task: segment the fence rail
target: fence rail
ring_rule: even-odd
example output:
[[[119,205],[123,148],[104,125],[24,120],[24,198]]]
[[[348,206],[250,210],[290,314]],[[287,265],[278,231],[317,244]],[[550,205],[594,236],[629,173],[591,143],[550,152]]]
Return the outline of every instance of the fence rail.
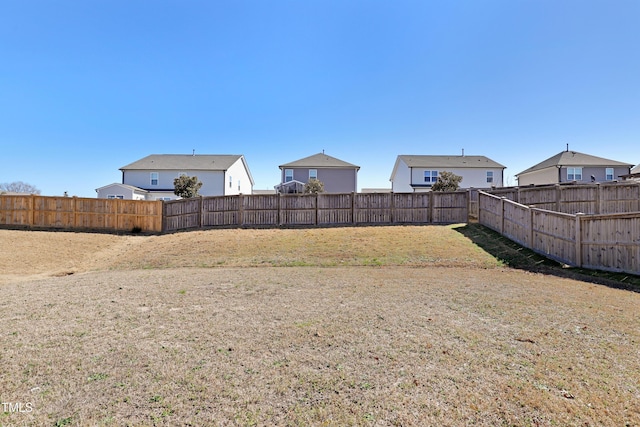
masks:
[[[498,189],[491,194],[477,190],[460,191],[449,193],[361,193],[298,195],[249,195],[205,197],[172,201],[145,201],[14,195],[0,195],[0,226],[48,229],[131,231],[136,228],[144,232],[158,233],[213,227],[261,227],[390,224],[464,223],[475,219],[520,244],[548,257],[570,265],[589,268],[640,274],[640,184],[636,183],[603,185],[548,186],[534,188]]]
[[[582,213],[570,214],[527,206],[501,197],[483,192],[479,192],[479,222],[520,244],[550,258],[573,266],[636,274],[640,274],[640,211],[620,214],[586,215]]]
[[[145,201],[110,199],[97,199],[70,197],[51,197],[35,195],[1,195],[0,200],[0,226],[22,227],[51,229],[130,231],[136,228],[146,232],[162,232],[162,201]]]
[[[419,224],[468,222],[468,193],[464,191],[446,193],[355,193],[299,195],[247,195],[206,197],[164,202],[163,231],[169,232],[188,229],[227,226],[262,227],[348,225],[359,224]]]
[[[573,214],[577,213],[594,214],[603,214],[640,211],[640,183],[633,181],[619,183],[591,184],[561,184],[527,187],[520,187],[495,189],[489,192],[494,195],[506,198],[524,205],[553,211]]]

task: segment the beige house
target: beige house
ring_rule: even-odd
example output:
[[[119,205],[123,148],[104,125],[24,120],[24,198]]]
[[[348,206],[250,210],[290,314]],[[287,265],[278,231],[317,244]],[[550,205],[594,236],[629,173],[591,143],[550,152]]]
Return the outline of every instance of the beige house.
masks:
[[[323,152],[305,158],[281,165],[279,167],[281,171],[281,183],[275,186],[276,191],[283,194],[290,193],[302,193],[304,190],[304,186],[309,180],[314,178],[320,181],[324,184],[324,191],[328,193],[346,193],[357,192],[357,174],[360,167],[336,158],[329,156]]]
[[[203,196],[212,196],[246,194],[252,194],[254,182],[245,159],[243,155],[196,155],[154,154],[143,158],[120,168],[122,172],[122,183],[115,183],[97,189],[98,198],[114,198],[160,200],[169,200],[178,198],[174,193],[174,179],[181,175],[196,176],[203,184],[199,192]]]
[[[615,181],[626,175],[630,175],[630,170],[633,165],[627,163],[611,160],[573,151],[567,149],[523,171],[516,175],[518,186],[551,184],[573,182],[582,183],[597,182],[610,182]]]
[[[398,155],[390,178],[393,193],[400,193],[430,191],[433,184],[437,182],[439,176],[443,171],[451,172],[462,177],[460,188],[480,188],[503,187],[504,170],[506,167],[484,156],[461,154],[463,155]]]

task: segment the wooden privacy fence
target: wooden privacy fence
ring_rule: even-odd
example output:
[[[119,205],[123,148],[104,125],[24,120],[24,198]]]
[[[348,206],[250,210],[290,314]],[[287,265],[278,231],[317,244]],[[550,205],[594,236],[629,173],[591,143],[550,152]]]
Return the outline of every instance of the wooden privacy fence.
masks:
[[[0,226],[23,227],[49,229],[95,230],[124,231],[129,232],[137,228],[144,232],[162,232],[162,201],[150,201],[107,199],[100,199],[69,197],[51,197],[35,195],[1,195],[0,200]]]
[[[446,193],[359,193],[296,195],[249,195],[206,197],[164,202],[164,220],[163,231],[173,231],[197,228],[225,226],[267,227],[286,226],[311,226],[363,224],[414,224],[467,222],[469,207],[468,191]]]
[[[631,182],[596,184],[560,184],[540,186],[493,189],[490,193],[519,203],[523,205],[559,212],[568,213],[602,214],[640,211],[640,182]]]
[[[601,215],[573,214],[552,211],[524,205],[513,201],[483,192],[479,192],[479,223],[493,229],[508,238],[549,258],[574,266],[595,269],[640,274],[640,212]]]

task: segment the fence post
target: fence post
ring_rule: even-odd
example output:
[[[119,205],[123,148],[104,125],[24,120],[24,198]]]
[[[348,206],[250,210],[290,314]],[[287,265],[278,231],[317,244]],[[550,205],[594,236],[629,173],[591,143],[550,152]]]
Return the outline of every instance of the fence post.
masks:
[[[73,229],[77,229],[77,196],[73,196],[72,201],[72,207],[73,223],[72,227]]]
[[[31,193],[30,202],[30,207],[28,212],[29,222],[29,227],[33,227],[33,226],[35,222],[35,195]]]
[[[281,216],[281,206],[282,194],[280,193],[278,193],[277,215],[277,226],[278,226],[282,225]]]
[[[352,224],[356,224],[356,199],[355,192],[352,192],[351,195],[352,207],[351,205]]]
[[[581,238],[581,220],[584,215],[585,214],[580,212],[576,214],[575,231],[575,245],[576,245],[575,249],[576,253],[575,258],[575,263],[576,267],[582,267],[582,258],[581,245],[582,247]]]
[[[313,225],[318,225],[318,209],[319,193],[315,193],[315,224]]]
[[[429,223],[434,223],[434,193],[433,191],[429,191],[429,219],[428,217]]]
[[[558,184],[555,185],[556,189],[556,212],[562,212],[561,209],[561,186]]]
[[[117,230],[121,229],[119,227],[119,217],[120,203],[120,199],[116,199],[118,198],[114,199],[115,203],[114,225],[114,226],[116,230]]]
[[[529,231],[529,249],[533,249],[534,247],[534,243],[533,239],[534,234],[533,229],[534,231],[534,210],[529,205],[527,208],[529,212],[529,226],[530,224]]]
[[[203,197],[204,196],[200,195],[199,200],[199,228],[202,229],[204,225],[204,208]]]
[[[504,235],[504,213],[505,197],[501,197],[500,200],[500,227],[499,225],[500,230],[500,234]]]
[[[245,197],[242,195],[236,195],[239,199],[238,204],[238,226],[243,226],[244,222],[244,209]]]
[[[390,223],[393,224],[394,224],[394,220],[395,202],[395,198],[393,194],[390,195],[391,200],[390,205]],[[413,209],[413,204],[412,207]]]
[[[595,210],[595,214],[599,214],[602,212],[602,208],[601,203],[602,205],[601,188],[600,183],[596,183],[596,191]]]

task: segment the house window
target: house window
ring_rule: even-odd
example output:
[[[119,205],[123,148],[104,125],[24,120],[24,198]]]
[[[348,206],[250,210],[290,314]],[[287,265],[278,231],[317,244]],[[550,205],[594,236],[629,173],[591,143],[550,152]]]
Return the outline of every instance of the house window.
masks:
[[[424,173],[424,182],[430,184],[436,183],[438,178],[438,171],[436,170],[426,170]]]
[[[285,182],[288,182],[293,181],[293,169],[285,169]]]
[[[229,176],[229,188],[232,188],[233,182],[232,176]]]
[[[107,199],[124,199],[124,196],[122,195],[107,195]]]
[[[606,179],[607,181],[611,181],[614,180],[614,168],[606,168]]]
[[[309,169],[309,180],[314,179],[318,180],[317,175],[317,169]]]
[[[567,168],[567,180],[570,181],[581,181],[582,179],[582,168],[580,167],[576,167],[574,168],[571,167]]]
[[[486,182],[489,183],[493,183],[493,171],[487,171],[486,174]]]
[[[238,191],[241,191],[241,182],[242,181],[238,180],[237,185]]]
[[[151,172],[150,175],[150,181],[151,185],[156,186],[158,185],[159,181],[159,176],[158,172]]]

